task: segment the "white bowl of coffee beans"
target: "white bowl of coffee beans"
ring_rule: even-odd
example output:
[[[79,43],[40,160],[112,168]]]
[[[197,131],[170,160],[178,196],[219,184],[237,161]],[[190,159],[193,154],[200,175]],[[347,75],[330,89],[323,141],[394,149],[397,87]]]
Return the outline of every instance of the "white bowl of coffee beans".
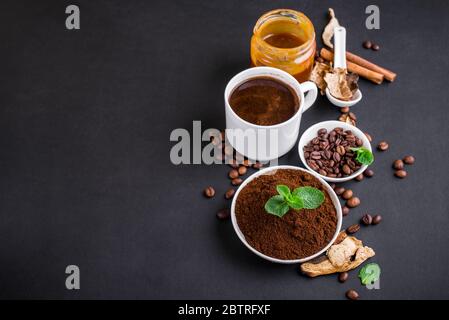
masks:
[[[347,181],[353,179],[364,172],[368,166],[357,161],[357,149],[362,148],[372,154],[372,150],[371,145],[368,139],[362,131],[354,126],[344,122],[331,120],[318,123],[308,128],[301,136],[298,146],[298,150],[301,161],[308,170],[318,173],[324,180],[335,183]]]

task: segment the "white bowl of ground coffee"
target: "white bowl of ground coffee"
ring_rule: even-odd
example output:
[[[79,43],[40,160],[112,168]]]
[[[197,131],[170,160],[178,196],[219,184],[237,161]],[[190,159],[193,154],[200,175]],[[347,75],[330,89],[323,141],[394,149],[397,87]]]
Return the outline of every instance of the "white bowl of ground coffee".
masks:
[[[338,198],[333,189],[317,174],[296,166],[275,166],[258,171],[245,180],[238,189],[233,199],[231,207],[231,219],[235,232],[244,245],[254,253],[268,261],[285,264],[302,263],[315,258],[324,253],[335,241],[340,231],[342,223],[342,209]],[[312,209],[291,209],[281,217],[268,213],[265,209],[265,203],[273,196],[277,194],[276,185],[286,185],[292,190],[299,187],[312,187],[321,191],[324,195],[324,200],[319,207]]]

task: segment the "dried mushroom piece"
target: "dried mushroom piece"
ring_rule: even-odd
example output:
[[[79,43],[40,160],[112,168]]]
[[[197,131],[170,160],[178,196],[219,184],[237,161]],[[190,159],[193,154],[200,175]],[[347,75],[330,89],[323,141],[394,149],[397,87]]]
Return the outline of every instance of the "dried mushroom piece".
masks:
[[[310,77],[310,81],[313,81],[317,86],[320,90],[321,94],[324,95],[327,85],[324,79],[324,78],[326,74],[327,73],[331,72],[331,68],[328,64],[324,63],[316,62],[316,63],[313,69]]]
[[[339,100],[348,101],[352,98],[353,94],[348,84],[346,77],[346,69],[336,68],[338,69],[334,69],[332,73],[327,73],[324,78],[331,95]]]
[[[340,26],[338,21],[332,8],[329,8],[328,11],[330,19],[329,23],[326,26],[322,35],[323,43],[330,48],[334,48],[333,47],[332,41],[331,41],[334,34],[334,28]]]
[[[375,255],[374,250],[363,245],[363,242],[354,237],[346,237],[342,242],[331,246],[327,253],[327,258],[317,263],[313,262],[309,262],[301,264],[301,271],[309,277],[314,277],[340,272],[345,272],[353,269],[357,267],[365,261]]]

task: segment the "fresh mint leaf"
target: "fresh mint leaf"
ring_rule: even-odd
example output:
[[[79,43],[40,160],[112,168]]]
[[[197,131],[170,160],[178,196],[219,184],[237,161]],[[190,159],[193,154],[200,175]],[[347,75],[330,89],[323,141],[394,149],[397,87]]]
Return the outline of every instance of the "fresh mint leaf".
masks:
[[[269,199],[265,205],[265,209],[268,213],[281,217],[286,214],[289,210],[290,208],[288,203],[287,203],[282,195],[275,195]]]
[[[324,199],[324,193],[316,188],[310,187],[300,187],[291,192],[288,186],[282,185],[277,185],[276,189],[279,194],[272,197],[267,201],[264,207],[267,212],[271,214],[275,215],[279,217],[283,217],[291,208],[297,210],[304,209],[314,209],[318,207],[323,203]]]
[[[352,151],[356,152],[356,160],[360,163],[364,165],[370,165],[374,162],[374,158],[373,154],[369,150],[364,147],[360,147],[358,148],[351,148]]]
[[[284,197],[284,199],[288,199],[291,198],[291,192],[288,186],[284,185],[278,185],[277,184],[276,189],[279,194],[280,195]]]
[[[375,263],[371,263],[367,264],[360,270],[359,275],[361,282],[364,285],[372,284],[379,280],[381,272],[381,269],[379,265]]]
[[[304,208],[304,203],[302,199],[298,197],[294,196],[292,196],[292,199],[287,201],[288,205],[292,208],[296,210],[299,210]]]
[[[300,188],[296,188],[293,192],[293,196],[302,199],[303,205],[304,208],[309,209],[314,209],[320,206],[324,201],[324,193],[321,191],[315,188],[311,187],[298,187]]]

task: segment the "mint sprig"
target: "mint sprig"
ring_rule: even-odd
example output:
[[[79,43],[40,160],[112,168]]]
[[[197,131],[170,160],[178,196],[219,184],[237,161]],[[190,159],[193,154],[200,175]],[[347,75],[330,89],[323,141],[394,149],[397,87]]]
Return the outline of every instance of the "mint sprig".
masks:
[[[373,284],[380,279],[381,269],[379,265],[375,263],[369,263],[364,266],[359,272],[359,277],[363,285]]]
[[[364,147],[359,147],[357,148],[349,148],[353,151],[356,152],[356,160],[360,163],[364,165],[369,165],[373,163],[374,161],[374,157],[371,151]]]
[[[292,193],[288,186],[282,185],[277,185],[276,188],[278,195],[273,196],[266,202],[265,206],[265,210],[269,213],[275,215],[279,217],[283,217],[291,208],[296,210],[305,209],[314,209],[319,207],[324,201],[324,193],[316,188],[310,187],[301,187],[294,189]]]

